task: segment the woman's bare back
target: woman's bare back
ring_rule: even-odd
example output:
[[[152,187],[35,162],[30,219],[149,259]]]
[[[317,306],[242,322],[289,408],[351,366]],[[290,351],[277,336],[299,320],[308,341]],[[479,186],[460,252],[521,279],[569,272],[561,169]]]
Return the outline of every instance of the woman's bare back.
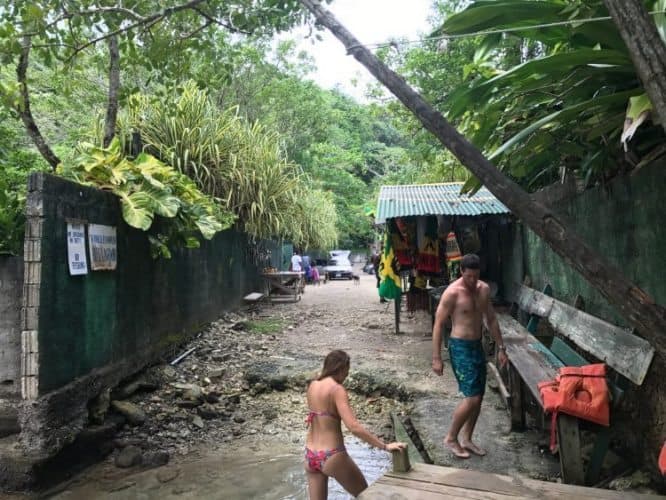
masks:
[[[343,445],[343,438],[341,428],[341,420],[334,401],[333,393],[338,390],[344,390],[343,387],[330,377],[321,380],[313,381],[308,388],[307,393],[307,398],[310,426],[307,438],[306,447],[313,449],[331,449]]]

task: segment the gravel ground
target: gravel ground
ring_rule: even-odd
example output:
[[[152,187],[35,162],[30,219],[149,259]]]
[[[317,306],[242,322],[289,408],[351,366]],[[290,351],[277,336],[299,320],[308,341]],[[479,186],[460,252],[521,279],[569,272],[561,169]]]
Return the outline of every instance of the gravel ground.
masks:
[[[508,416],[497,394],[489,389],[478,425],[478,442],[490,451],[486,457],[462,461],[454,459],[443,447],[441,441],[459,398],[450,368],[446,365],[443,378],[430,372],[430,317],[423,312],[403,320],[402,335],[394,335],[393,304],[379,304],[373,276],[363,274],[358,285],[351,281],[334,281],[317,286],[307,286],[301,302],[264,305],[257,314],[227,313],[178,350],[178,354],[194,350],[176,365],[157,364],[102,399],[95,412],[99,421],[119,419],[122,412],[130,423],[122,425],[107,459],[50,492],[60,498],[306,498],[300,458],[305,436],[304,418],[306,411],[304,393],[307,380],[315,375],[328,351],[341,348],[351,354],[351,375],[345,383],[350,392],[352,405],[361,421],[386,439],[392,439],[391,412],[410,417],[434,463],[540,479],[557,480],[558,460],[544,451],[547,437],[535,432],[510,433]],[[386,464],[387,459],[352,439],[350,450],[358,450],[368,467]],[[347,498],[334,490],[334,498]]]

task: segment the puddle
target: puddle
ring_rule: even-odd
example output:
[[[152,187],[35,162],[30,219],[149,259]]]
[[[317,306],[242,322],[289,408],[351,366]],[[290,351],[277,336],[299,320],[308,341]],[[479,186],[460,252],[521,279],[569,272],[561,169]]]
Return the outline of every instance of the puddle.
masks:
[[[116,499],[198,499],[203,498],[233,500],[249,499],[276,500],[307,500],[307,487],[301,453],[296,451],[272,453],[267,445],[261,451],[243,450],[230,452],[227,456],[223,450],[200,457],[195,460],[130,474],[106,464],[102,469],[94,468],[70,483],[57,494],[46,497],[64,500],[87,500],[95,498]],[[390,455],[385,452],[371,448],[353,437],[346,440],[347,448],[370,484],[375,481],[392,465]],[[334,479],[329,479],[329,500],[346,500],[351,498]],[[279,450],[280,444],[276,443],[271,446]]]

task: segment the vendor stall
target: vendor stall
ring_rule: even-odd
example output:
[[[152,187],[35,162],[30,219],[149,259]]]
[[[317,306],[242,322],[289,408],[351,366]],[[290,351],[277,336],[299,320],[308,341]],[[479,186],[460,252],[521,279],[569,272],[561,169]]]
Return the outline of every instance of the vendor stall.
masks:
[[[375,223],[384,227],[384,247],[381,253],[380,273],[381,281],[379,292],[381,297],[395,300],[395,331],[400,334],[400,315],[404,308],[410,313],[421,310],[434,314],[436,303],[448,284],[459,277],[459,262],[465,253],[477,253],[481,259],[481,279],[496,285],[501,281],[500,258],[500,236],[502,227],[511,223],[510,211],[486,189],[482,187],[474,196],[460,195],[462,183],[420,185],[382,186],[379,195]]]

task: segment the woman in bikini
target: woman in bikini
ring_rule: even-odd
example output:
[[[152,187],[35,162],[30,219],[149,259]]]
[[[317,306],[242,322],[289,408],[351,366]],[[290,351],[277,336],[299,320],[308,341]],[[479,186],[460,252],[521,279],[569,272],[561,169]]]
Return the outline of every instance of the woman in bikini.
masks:
[[[307,474],[310,500],[326,500],[328,492],[328,478],[333,476],[352,496],[357,496],[367,487],[367,483],[359,468],[347,453],[344,445],[341,427],[341,421],[356,436],[373,446],[388,451],[392,451],[404,448],[406,444],[395,442],[387,444],[370,432],[359,422],[350,406],[348,395],[342,384],[349,372],[350,358],[344,351],[334,350],[326,356],[322,372],[317,379],[311,382],[307,390],[307,402],[309,410],[306,420],[309,429],[306,441],[305,458],[305,467]]]

